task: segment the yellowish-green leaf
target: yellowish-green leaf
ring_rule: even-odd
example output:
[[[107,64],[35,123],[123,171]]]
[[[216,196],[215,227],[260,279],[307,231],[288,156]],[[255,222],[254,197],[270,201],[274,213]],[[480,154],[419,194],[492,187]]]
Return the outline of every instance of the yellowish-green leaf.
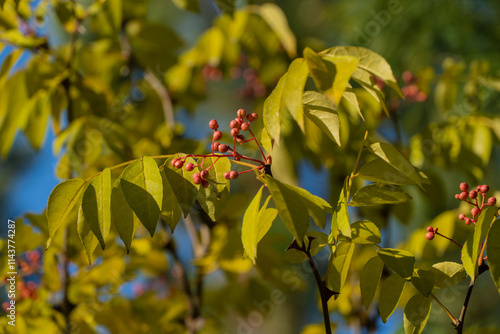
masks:
[[[400,276],[405,279],[410,279],[413,273],[415,260],[414,256],[409,252],[401,249],[381,248],[377,252],[380,257],[385,264]]]
[[[497,220],[497,222],[493,223],[490,231],[488,235],[488,239],[487,248],[489,270],[492,278],[500,294],[500,242],[498,242],[500,239],[500,225]]]
[[[351,239],[353,243],[362,244],[379,244],[381,241],[381,235],[379,230],[377,226],[373,222],[366,220],[361,220],[351,224]]]
[[[331,290],[335,292],[340,292],[345,283],[350,266],[350,264],[354,250],[354,243],[350,242],[342,242],[337,245],[336,252],[330,256],[330,259],[325,279],[327,287]],[[336,297],[339,295],[335,295],[335,299]]]
[[[349,203],[349,205],[355,207],[368,206],[372,206],[384,204],[396,204],[410,201],[412,198],[407,193],[395,186],[377,183],[373,183],[360,189],[355,193],[353,197]]]
[[[264,187],[263,185],[259,190],[246,210],[243,218],[242,229],[242,241],[245,252],[248,257],[255,263],[255,258],[256,258],[259,228],[259,209],[262,196],[262,191]]]
[[[404,326],[405,334],[420,334],[424,329],[429,317],[431,309],[432,303],[432,298],[426,297],[420,294],[416,294],[409,300],[405,308],[404,313]]]
[[[350,79],[353,73],[358,66],[359,62],[357,58],[350,56],[336,56],[326,55],[322,58],[332,63],[335,65],[335,72],[334,79],[332,87],[329,91],[329,95],[334,103],[338,106],[347,87]]]
[[[379,310],[382,322],[386,323],[388,319],[392,314],[396,308],[398,304],[402,294],[405,283],[405,280],[395,273],[393,273],[382,283],[379,300]]]
[[[374,256],[366,262],[361,272],[360,279],[360,286],[362,301],[366,309],[368,309],[373,299],[380,281],[383,269],[384,262],[378,256]]]
[[[297,44],[295,36],[291,30],[288,24],[286,17],[281,8],[274,4],[270,3],[266,3],[258,7],[258,11],[261,16],[266,22],[278,37],[283,47],[287,53],[290,58],[295,58],[297,54]]]
[[[335,142],[341,147],[340,134],[340,123],[338,115],[332,102],[324,95],[320,93],[312,91],[306,91],[303,96],[303,110],[306,116],[327,135],[331,140]]]
[[[273,91],[270,95],[266,100],[264,104],[263,113],[263,122],[268,135],[269,135],[270,139],[276,141],[274,142],[279,142],[281,121],[284,108],[284,106],[282,103],[282,97],[284,86],[286,81],[287,73],[285,73],[280,79]]]
[[[431,293],[435,283],[435,279],[434,274],[430,271],[425,270],[421,269],[415,269],[411,279],[411,281],[415,288],[423,295],[427,297]]]
[[[165,170],[160,170],[161,175],[163,184],[163,199],[160,216],[165,222],[169,227],[172,233],[174,233],[175,228],[182,216],[182,211],[180,207],[176,196],[175,195],[175,191],[170,184],[165,174]]]
[[[96,248],[99,243],[95,235],[92,231],[90,224],[85,218],[82,207],[81,205],[78,212],[77,228],[78,234],[83,245],[88,258],[89,264],[92,264],[93,258],[93,254]]]
[[[139,220],[130,207],[122,191],[121,186],[120,179],[117,179],[111,193],[111,217],[120,238],[124,243],[128,254],[130,251],[131,245]]]
[[[306,82],[309,70],[307,64],[303,58],[298,58],[293,61],[289,67],[283,89],[282,98],[282,102],[295,120],[303,131],[304,128],[303,111],[302,103],[304,87]]]
[[[457,284],[461,282],[467,275],[464,268],[461,264],[453,262],[442,262],[434,264],[430,269],[430,271],[435,276],[434,288],[447,288]]]

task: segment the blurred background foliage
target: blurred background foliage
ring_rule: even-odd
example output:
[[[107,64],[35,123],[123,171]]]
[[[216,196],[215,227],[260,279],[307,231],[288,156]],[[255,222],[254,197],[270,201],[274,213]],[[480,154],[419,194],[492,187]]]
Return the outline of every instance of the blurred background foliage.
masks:
[[[500,167],[500,49],[500,2],[493,0],[445,0],[433,3],[404,0],[339,1],[121,0],[94,1],[0,0],[0,155],[0,205],[4,221],[16,218],[19,273],[17,326],[13,332],[2,315],[0,333],[193,333],[195,328],[198,333],[322,333],[313,277],[303,264],[288,264],[282,256],[291,239],[279,221],[262,241],[256,267],[243,258],[240,240],[241,217],[258,185],[251,177],[240,178],[231,189],[232,196],[215,225],[196,207],[173,236],[164,228],[152,238],[139,227],[129,255],[112,229],[105,252],[97,249],[93,265],[89,266],[74,225],[70,223],[44,252],[48,232],[43,208],[50,191],[61,179],[89,176],[106,167],[145,155],[206,152],[210,141],[207,122],[214,117],[223,125],[233,118],[238,107],[261,114],[264,102],[289,64],[306,46],[318,51],[337,45],[354,45],[367,47],[388,59],[407,99],[403,100],[384,89],[390,120],[367,93],[360,102],[365,122],[346,105],[339,109],[342,148],[332,146],[330,140],[308,121],[304,133],[292,122],[283,121],[280,148],[273,150],[273,175],[278,179],[301,186],[335,204],[345,177],[352,169],[366,129],[373,139],[391,142],[432,180],[423,190],[407,188],[413,199],[409,204],[355,209],[350,214],[371,220],[381,228],[383,247],[404,247],[415,254],[418,267],[427,268],[438,260],[461,261],[458,249],[443,239],[429,242],[424,238],[426,225],[438,226],[440,231],[462,243],[471,229],[456,219],[461,209],[454,198],[459,182],[488,183],[491,189],[500,189],[497,173]],[[376,308],[365,309],[360,300],[359,273],[374,250],[360,246],[354,257],[348,283],[337,300],[329,304],[338,332],[402,332],[401,309],[385,324],[378,320]],[[466,322],[469,329],[499,327],[500,299],[488,274],[473,295]],[[440,294],[452,312],[459,312],[467,286],[463,283]],[[434,304],[427,331],[434,333],[452,332],[448,319]],[[186,279],[191,283],[191,293],[202,296],[199,306],[186,297]],[[327,259],[322,252],[315,256],[322,274],[326,270]],[[404,306],[414,292],[408,288],[399,304]],[[2,238],[2,276],[6,265],[5,243]],[[3,284],[1,297],[7,300]]]

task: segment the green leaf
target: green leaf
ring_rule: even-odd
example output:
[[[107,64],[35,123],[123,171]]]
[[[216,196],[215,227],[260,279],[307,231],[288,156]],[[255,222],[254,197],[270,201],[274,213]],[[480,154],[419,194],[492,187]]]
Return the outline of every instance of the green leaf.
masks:
[[[358,99],[351,85],[348,82],[346,90],[343,95],[343,96],[348,103],[357,111],[363,121],[365,121],[364,115],[362,113],[359,104]]]
[[[420,174],[411,164],[406,157],[404,157],[393,145],[386,143],[378,142],[370,145],[370,151],[385,161],[394,168],[405,176],[410,179],[416,184],[420,187],[422,187],[422,183]]]
[[[269,195],[264,205],[259,212],[259,228],[257,240],[257,243],[262,239],[269,230],[272,225],[273,222],[278,214],[278,210],[274,208],[266,208],[268,203],[271,198]]]
[[[354,243],[350,242],[342,242],[337,245],[336,252],[330,256],[330,259],[325,279],[327,287],[331,290],[335,292],[340,292],[345,283],[350,266],[350,264],[354,250]]]
[[[313,91],[308,91],[304,93],[302,102],[304,103],[303,110],[305,115],[328,136],[331,140],[335,142],[341,147],[340,134],[340,123],[338,115],[332,102],[323,94]]]
[[[467,275],[464,268],[461,264],[453,262],[442,262],[434,264],[430,269],[430,271],[435,276],[434,288],[445,288],[450,287],[457,284],[463,280]]]
[[[347,201],[348,201],[347,194],[347,188],[350,181],[350,177],[347,177],[344,182],[343,188],[342,188],[336,208],[332,216],[332,223],[331,230],[329,238],[329,243],[336,243],[339,228],[345,237],[351,237],[351,228],[349,218],[348,208]]]
[[[383,282],[381,287],[379,301],[379,309],[381,320],[385,323],[396,308],[398,304],[404,288],[405,284],[405,280],[401,278],[397,273],[393,273]]]
[[[136,215],[152,236],[153,236],[158,221],[163,198],[162,179],[157,165],[154,159],[149,157],[142,157],[128,166],[122,173],[120,184],[124,195],[129,205]]]
[[[395,272],[403,278],[408,280],[412,276],[414,267],[415,259],[413,255],[409,252],[405,250],[398,249],[384,248],[380,248],[377,252],[380,257],[385,264]]]
[[[433,273],[429,271],[421,269],[415,269],[411,279],[411,282],[420,293],[425,296],[428,297],[430,293],[431,293],[435,283],[435,279]]]
[[[488,263],[490,271],[491,276],[500,294],[500,242],[498,242],[500,239],[500,224],[497,222],[493,223],[490,231],[488,235],[489,242],[487,243],[488,259]]]
[[[297,54],[297,42],[295,36],[291,30],[288,24],[286,17],[281,8],[274,4],[270,3],[264,3],[258,7],[258,11],[260,15],[266,22],[273,31],[278,37],[283,47],[287,53],[290,58],[295,58]]]
[[[463,265],[467,273],[471,278],[473,282],[478,275],[478,261],[480,252],[480,248],[484,239],[488,233],[491,224],[494,219],[498,209],[496,206],[490,206],[483,209],[474,229],[464,244],[462,250],[461,257]]]
[[[47,130],[47,125],[49,117],[51,110],[50,97],[46,92],[40,93],[36,96],[32,98],[33,102],[32,107],[29,113],[29,118],[26,125],[25,133],[31,145],[37,150],[41,148],[44,142],[45,137]]]
[[[362,270],[360,277],[360,286],[362,301],[366,309],[368,309],[373,299],[381,278],[384,263],[379,256],[374,256],[366,262]]]
[[[139,220],[129,205],[121,188],[120,177],[115,182],[115,183],[111,193],[111,217],[120,238],[124,243],[128,254],[130,251],[131,245]]]
[[[335,72],[333,84],[330,90],[328,95],[331,96],[332,101],[338,106],[343,96],[345,91],[348,86],[351,76],[358,66],[359,62],[357,58],[350,56],[329,56],[329,55],[322,58],[332,63],[335,65]]]
[[[246,210],[243,218],[242,227],[242,242],[246,255],[253,261],[254,265],[257,251],[258,237],[260,228],[259,223],[259,209],[262,196],[262,193],[264,186],[262,186],[257,193]]]
[[[331,75],[325,63],[320,55],[319,55],[307,46],[304,50],[303,54],[309,69],[310,76],[312,77],[318,90],[322,92],[328,91],[331,87],[334,79]]]
[[[78,212],[77,227],[78,234],[83,245],[88,258],[89,264],[92,264],[93,256],[92,256],[99,242],[96,237],[91,228],[90,223],[86,221],[83,210],[81,205]]]
[[[284,107],[282,103],[282,97],[283,91],[287,76],[286,72],[280,79],[278,83],[272,92],[266,100],[264,104],[263,111],[263,122],[269,136],[273,141],[279,142],[281,121],[283,113]]]
[[[175,191],[171,186],[165,174],[164,170],[160,169],[160,174],[162,178],[163,188],[163,198],[160,216],[163,220],[169,227],[172,233],[174,233],[175,228],[182,216],[182,211],[176,196]]]
[[[384,204],[394,204],[406,202],[410,201],[412,197],[402,190],[397,187],[391,185],[387,185],[378,183],[374,183],[364,187],[360,189],[355,193],[353,197],[349,203],[349,205],[355,207],[368,206],[372,206]]]
[[[79,202],[88,183],[86,181],[79,179],[71,179],[58,184],[52,191],[48,198],[47,211],[47,216],[49,232],[49,238],[46,247],[49,247],[56,232],[66,221],[71,211]]]
[[[384,183],[388,184],[405,185],[415,184],[414,180],[407,177],[403,174],[398,171],[385,161],[377,158],[366,163],[359,168],[358,176],[368,181]]]
[[[109,232],[111,224],[111,173],[109,168],[105,168],[101,174],[94,178],[83,194],[82,205],[81,205],[83,214],[92,231],[97,238],[103,251],[105,247],[105,240]]]
[[[177,156],[172,156],[161,167],[165,174],[172,189],[176,189],[174,193],[185,217],[189,214],[197,197],[201,185],[195,185],[192,178],[193,174],[200,171],[198,167],[191,171],[187,171],[183,168],[179,169],[173,167],[170,162]],[[186,158],[185,163],[191,162],[195,165],[198,163],[192,158]]]
[[[304,239],[304,248],[306,249],[310,248],[310,254],[312,258],[321,251],[324,247],[328,245],[328,236],[322,232],[316,231],[308,231]],[[283,259],[291,263],[301,263],[307,260],[307,256],[303,251],[296,248],[291,247],[286,250]],[[312,236],[314,238],[308,238]]]
[[[224,13],[229,13],[227,14],[233,15],[235,9],[235,5],[234,0],[215,0],[220,9],[224,11]]]
[[[405,334],[420,334],[424,329],[429,317],[431,309],[432,303],[432,299],[424,296],[420,294],[416,294],[410,299],[405,307],[404,314],[404,326]]]
[[[374,100],[378,102],[388,117],[390,116],[386,105],[384,93],[380,90],[375,81],[375,80],[369,73],[358,68],[354,72],[352,75],[352,79],[362,86],[374,99]]]
[[[344,46],[337,46],[323,51],[322,54],[337,56],[351,56],[359,60],[358,67],[368,72],[381,79],[394,90],[403,98],[404,97],[398,85],[394,76],[390,65],[382,56],[368,49],[362,47]]]
[[[303,58],[298,58],[291,63],[288,70],[282,93],[282,104],[284,104],[294,119],[299,125],[303,129],[304,126],[303,115],[304,114],[302,104],[304,87],[308,76],[308,68],[307,64]]]
[[[212,186],[213,186],[217,193],[223,192],[225,188],[229,187],[229,180],[224,179],[224,173],[231,170],[231,164],[228,158],[223,158],[209,157],[204,159],[203,166],[202,164],[203,169],[207,169],[212,166],[209,172],[209,176],[208,180]]]
[[[201,187],[198,193],[197,199],[203,209],[209,216],[215,222],[227,202],[229,198],[229,186],[225,188],[221,193],[216,193],[213,187],[209,186],[208,188]]]
[[[379,244],[381,241],[381,235],[379,230],[377,226],[373,222],[366,220],[361,220],[351,224],[351,239],[353,243],[362,244]]]

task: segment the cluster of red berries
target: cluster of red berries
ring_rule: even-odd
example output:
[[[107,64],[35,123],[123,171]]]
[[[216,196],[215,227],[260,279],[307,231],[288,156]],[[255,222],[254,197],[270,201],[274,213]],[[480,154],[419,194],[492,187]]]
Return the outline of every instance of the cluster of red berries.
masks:
[[[213,153],[206,155],[187,155],[182,157],[178,157],[171,160],[171,166],[179,169],[184,167],[186,171],[192,171],[198,167],[203,167],[204,162],[207,157],[215,157],[216,159],[209,167],[205,168],[199,172],[194,173],[192,176],[194,184],[200,184],[206,189],[209,185],[210,170],[219,158],[232,158],[236,161],[241,161],[242,159],[259,163],[261,165],[255,166],[258,170],[264,168],[267,160],[259,144],[250,128],[250,123],[259,119],[256,113],[247,114],[244,109],[237,110],[237,117],[229,123],[231,129],[230,133],[233,138],[233,143],[232,148],[228,145],[217,142],[223,137],[222,132],[218,130],[219,126],[217,120],[213,119],[209,122],[209,126],[213,131],[211,149]],[[265,161],[251,158],[241,154],[236,151],[236,142],[242,145],[251,141],[255,141]],[[238,172],[233,170],[224,173],[224,178],[228,180],[238,178],[240,174],[246,173],[252,171],[253,169],[246,170],[248,171]],[[201,164],[196,165],[191,162],[186,163],[186,159],[190,157],[195,157],[202,158]],[[240,131],[248,131],[253,138],[247,140],[244,135],[240,134]],[[215,153],[219,152],[223,154]]]
[[[37,284],[33,281],[29,281],[25,283],[22,281],[20,281],[16,283],[16,301],[20,301],[26,299],[38,300],[37,286]],[[11,305],[10,304],[7,300],[6,302],[2,303],[2,307],[5,312],[7,313],[8,312],[7,308]],[[7,278],[5,278],[4,281],[6,283]]]
[[[405,84],[401,89],[408,103],[419,102],[424,102],[427,98],[427,94],[421,91],[420,90],[416,83],[417,78],[414,74],[409,71],[405,71],[402,75],[402,79]]]
[[[435,234],[438,232],[438,227],[434,228],[430,226],[428,228],[427,226],[427,231],[426,236],[425,234],[426,239],[431,240],[433,239]]]
[[[217,82],[221,80],[223,75],[221,70],[217,67],[215,67],[211,65],[205,65],[202,71],[202,74],[205,79],[208,80],[212,81]]]
[[[463,181],[460,186],[461,193],[455,195],[455,198],[468,203],[474,206],[471,210],[472,219],[467,217],[466,218],[465,214],[460,214],[459,217],[460,220],[464,220],[466,225],[474,223],[475,225],[479,217],[484,206],[495,206],[497,201],[495,197],[489,197],[486,201],[486,195],[489,191],[489,185],[478,185],[475,190],[469,190],[469,185]]]

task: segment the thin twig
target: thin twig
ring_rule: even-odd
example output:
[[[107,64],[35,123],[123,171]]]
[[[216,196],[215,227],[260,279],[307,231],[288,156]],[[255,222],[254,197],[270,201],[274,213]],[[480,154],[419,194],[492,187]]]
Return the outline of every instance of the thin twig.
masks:
[[[430,293],[430,295],[436,302],[445,312],[449,317],[452,321],[452,323],[456,326],[458,326],[458,321],[437,297],[432,293]]]
[[[327,297],[325,291],[325,286],[321,278],[317,268],[310,254],[309,250],[304,250],[307,257],[308,262],[310,266],[316,281],[319,290],[322,307],[325,328],[326,334],[332,334],[331,329]]]

